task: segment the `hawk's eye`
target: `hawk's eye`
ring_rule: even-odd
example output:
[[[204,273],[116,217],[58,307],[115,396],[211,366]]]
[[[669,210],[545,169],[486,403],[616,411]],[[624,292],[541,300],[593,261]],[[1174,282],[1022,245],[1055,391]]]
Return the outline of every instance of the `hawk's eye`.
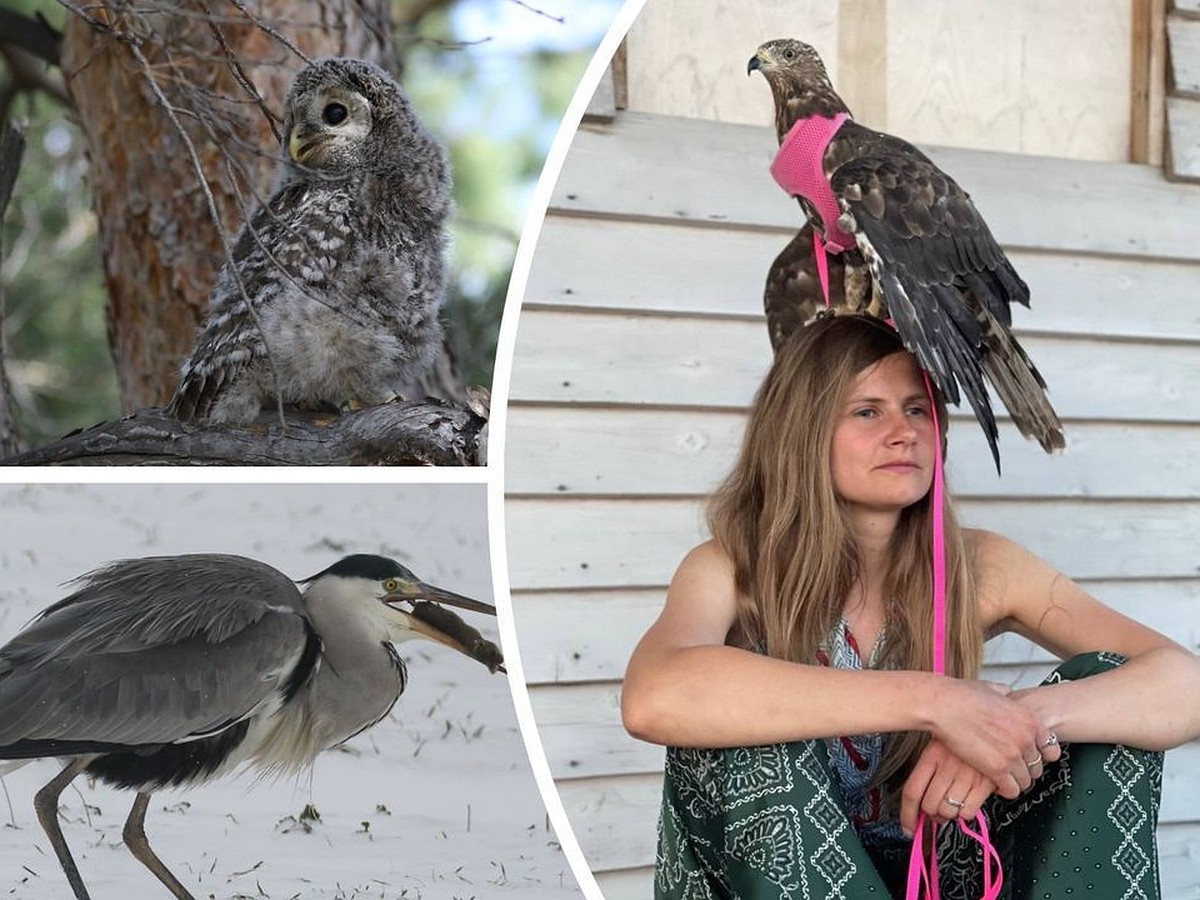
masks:
[[[793,49],[789,49],[784,52],[784,58],[789,61],[793,60],[795,57],[795,52]]]
[[[325,106],[322,116],[325,122],[330,125],[337,125],[345,120],[348,115],[348,110],[342,103],[332,102]]]

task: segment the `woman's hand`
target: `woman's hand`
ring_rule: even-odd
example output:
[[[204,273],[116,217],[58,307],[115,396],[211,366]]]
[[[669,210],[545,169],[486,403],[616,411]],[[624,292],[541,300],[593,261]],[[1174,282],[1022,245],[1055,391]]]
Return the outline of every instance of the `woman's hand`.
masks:
[[[1008,799],[1014,799],[1031,786],[1033,778],[1041,775],[1045,763],[1056,761],[1061,752],[1052,733],[1030,709],[1010,698],[1008,687],[986,682],[943,678],[933,696],[932,733],[950,752],[994,784],[996,792]]]
[[[925,748],[907,779],[901,793],[900,824],[906,835],[914,835],[919,811],[923,812],[938,824],[960,817],[967,820],[974,820],[984,801],[995,791],[995,784],[951,752],[942,741],[934,739]]]

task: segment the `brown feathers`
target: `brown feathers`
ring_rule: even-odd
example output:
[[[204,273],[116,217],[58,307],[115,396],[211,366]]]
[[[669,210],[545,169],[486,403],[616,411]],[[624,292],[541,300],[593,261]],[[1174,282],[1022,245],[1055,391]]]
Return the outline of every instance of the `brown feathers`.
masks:
[[[949,403],[958,403],[964,394],[986,435],[999,471],[998,433],[984,379],[992,383],[1020,431],[1049,451],[1065,446],[1061,423],[1046,397],[1044,381],[1011,331],[1011,304],[1029,305],[1029,292],[965,191],[912,144],[847,120],[832,137],[821,162],[841,212],[837,225],[855,238],[856,247],[828,258],[833,311],[864,312],[892,320],[904,343],[931,376]],[[777,134],[781,142],[798,119],[817,115],[828,117],[848,110],[834,91],[816,51],[797,40],[773,40],[759,47],[748,68],[763,73],[775,97]],[[811,237],[813,223],[824,230],[812,202],[798,197],[809,221],[772,264],[763,296],[773,347],[823,307]]]

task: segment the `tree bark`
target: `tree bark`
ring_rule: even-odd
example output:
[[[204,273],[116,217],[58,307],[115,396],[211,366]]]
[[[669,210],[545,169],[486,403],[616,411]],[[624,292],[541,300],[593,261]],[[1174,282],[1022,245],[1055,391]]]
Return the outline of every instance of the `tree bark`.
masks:
[[[190,351],[217,271],[226,258],[226,246],[251,207],[269,194],[279,153],[278,115],[292,75],[309,56],[356,56],[395,69],[388,0],[323,0],[301,4],[285,0],[185,0],[157,5],[114,0],[78,4],[64,31],[62,65],[87,143],[109,304],[108,329],[124,411],[165,404],[177,384],[179,364]]]

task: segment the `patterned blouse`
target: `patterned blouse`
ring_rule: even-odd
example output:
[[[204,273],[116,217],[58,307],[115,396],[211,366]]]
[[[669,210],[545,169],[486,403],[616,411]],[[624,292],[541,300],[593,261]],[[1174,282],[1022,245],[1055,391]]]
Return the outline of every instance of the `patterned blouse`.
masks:
[[[851,821],[865,846],[874,846],[906,841],[899,824],[898,809],[885,809],[885,795],[880,787],[870,785],[881,764],[884,745],[884,734],[876,733],[829,738],[825,741],[833,774],[842,792]],[[847,621],[843,618],[828,639],[818,650],[817,657],[820,664],[828,667],[859,670],[873,667],[881,654],[887,630],[882,631],[864,666],[861,651]]]

